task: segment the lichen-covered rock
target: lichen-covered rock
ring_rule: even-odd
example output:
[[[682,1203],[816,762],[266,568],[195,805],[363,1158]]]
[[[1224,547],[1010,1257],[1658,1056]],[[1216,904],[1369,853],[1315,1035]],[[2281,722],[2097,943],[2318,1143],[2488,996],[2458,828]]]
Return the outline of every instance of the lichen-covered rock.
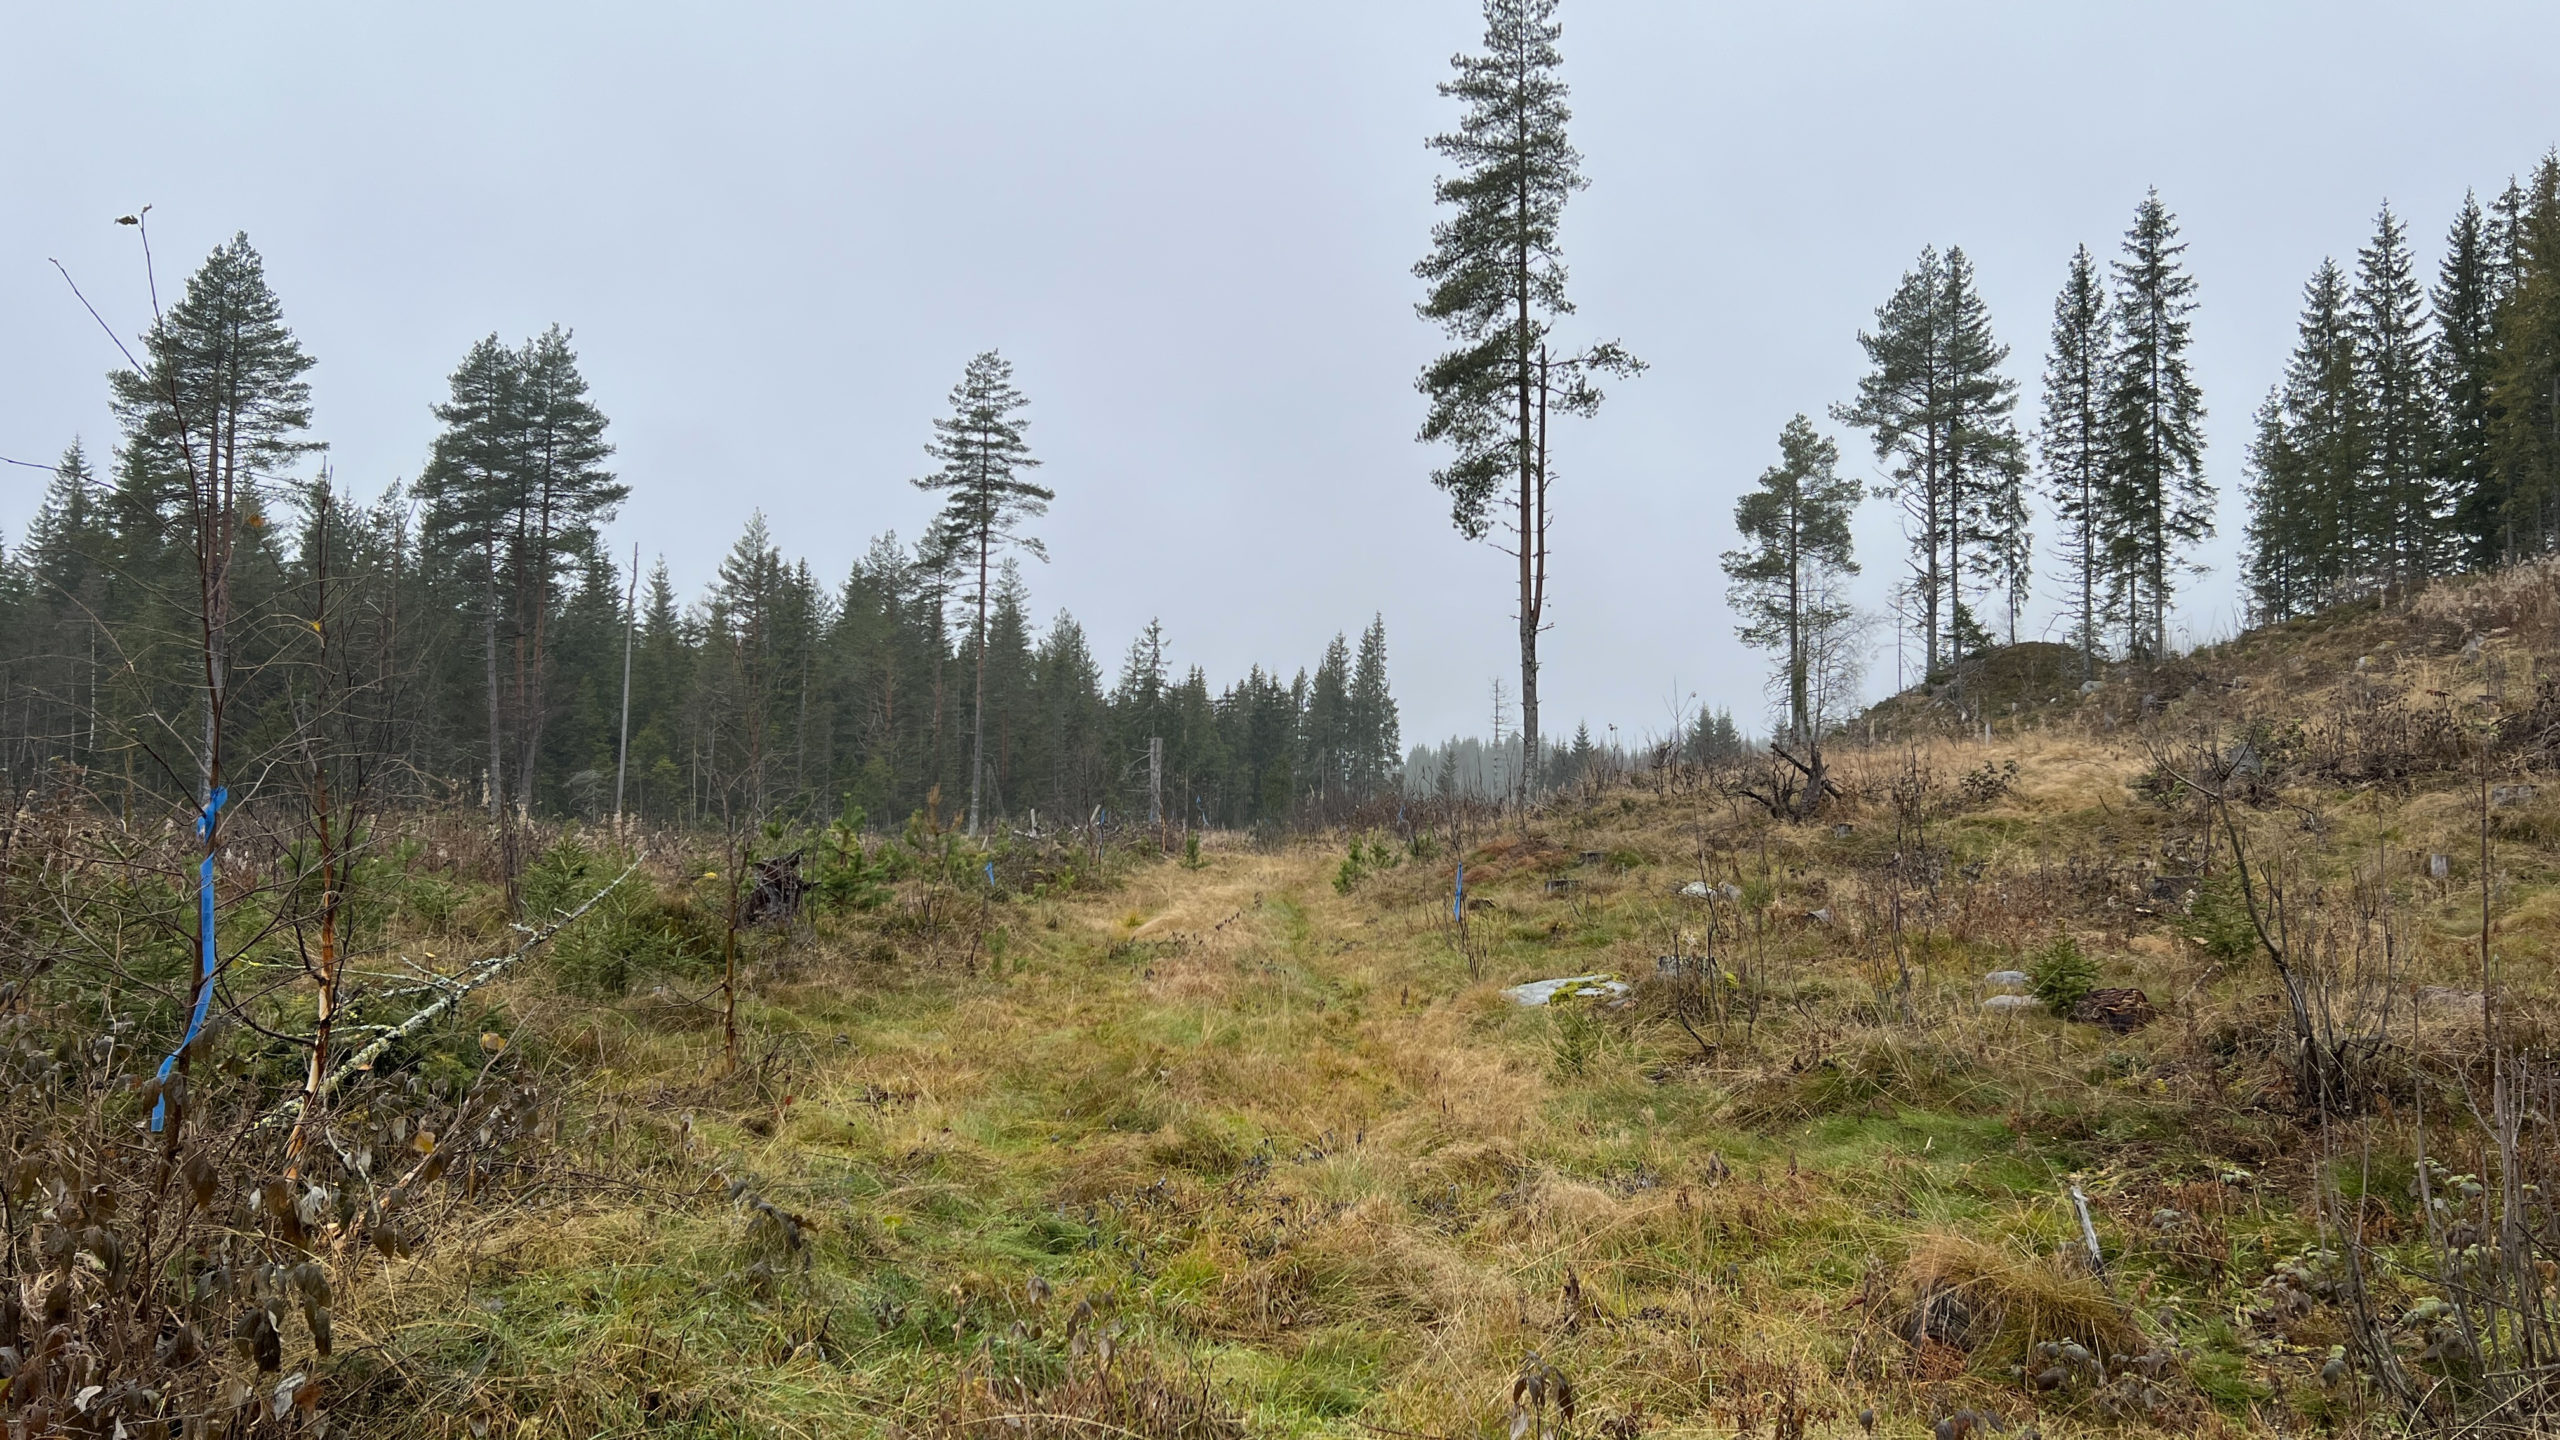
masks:
[[[1626,982],[1609,972],[1529,982],[1508,988],[1501,993],[1523,1007],[1543,1006],[1555,1001],[1580,999],[1609,1000],[1626,995],[1630,988]]]

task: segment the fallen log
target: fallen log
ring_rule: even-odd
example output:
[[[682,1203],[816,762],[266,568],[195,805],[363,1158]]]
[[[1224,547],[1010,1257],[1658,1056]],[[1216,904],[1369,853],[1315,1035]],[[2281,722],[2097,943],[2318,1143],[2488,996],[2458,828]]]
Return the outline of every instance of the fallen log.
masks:
[[[451,977],[429,980],[439,994],[401,1023],[381,1029],[373,1039],[330,1070],[318,1083],[283,1103],[259,1121],[261,1129],[295,1117],[309,1104],[324,1100],[351,1075],[367,1070],[398,1041],[414,1036],[457,1007],[471,993],[500,975],[586,914],[639,868],[637,859],[614,880],[576,907],[533,931],[511,952],[478,961]]]

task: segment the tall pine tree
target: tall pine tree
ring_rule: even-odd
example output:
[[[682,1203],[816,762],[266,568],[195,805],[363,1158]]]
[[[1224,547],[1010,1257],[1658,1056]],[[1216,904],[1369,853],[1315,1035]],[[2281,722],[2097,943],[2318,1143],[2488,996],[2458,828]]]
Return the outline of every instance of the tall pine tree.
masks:
[[[421,540],[424,560],[432,569],[474,579],[482,638],[486,729],[483,800],[494,821],[505,803],[506,746],[503,739],[500,632],[509,608],[501,601],[502,574],[507,571],[516,455],[512,440],[520,404],[515,392],[519,377],[515,358],[493,333],[476,342],[448,380],[449,398],[432,409],[442,426],[414,488],[422,503]]]
[[[1428,143],[1460,173],[1435,180],[1435,200],[1456,212],[1433,225],[1433,250],[1414,269],[1431,288],[1418,310],[1459,344],[1426,367],[1417,383],[1431,402],[1419,439],[1452,447],[1454,457],[1432,477],[1451,498],[1453,522],[1468,539],[1482,538],[1495,525],[1497,506],[1512,506],[1518,576],[1518,626],[1523,724],[1534,766],[1539,721],[1538,638],[1545,622],[1549,470],[1545,426],[1549,409],[1588,416],[1601,401],[1590,374],[1632,374],[1640,365],[1612,342],[1557,361],[1548,351],[1553,322],[1572,312],[1558,238],[1566,200],[1586,183],[1565,129],[1569,119],[1553,0],[1485,0],[1484,53],[1453,58],[1454,77],[1438,90],[1466,106],[1458,127]],[[1533,770],[1523,793],[1537,791]]]
[[[994,568],[1003,550],[1014,549],[1045,559],[1042,543],[1020,529],[1025,522],[1043,515],[1055,493],[1024,478],[1039,463],[1027,446],[1027,399],[1013,383],[1012,366],[994,350],[973,357],[950,396],[951,414],[934,421],[935,436],[925,451],[940,467],[914,484],[946,498],[925,543],[930,567],[963,580],[972,618],[971,646],[976,662],[971,724],[968,834],[977,835],[981,824],[985,753],[986,639]]]
[[[1735,524],[1746,546],[1724,553],[1721,564],[1733,583],[1727,599],[1743,620],[1737,631],[1746,644],[1778,652],[1787,740],[1800,746],[1818,742],[1817,663],[1820,653],[1850,617],[1835,582],[1837,577],[1856,574],[1849,524],[1859,492],[1858,483],[1837,475],[1837,447],[1799,414],[1782,429],[1780,459],[1736,505]]]
[[[1958,247],[1941,254],[1931,245],[1876,314],[1876,328],[1858,335],[1872,368],[1860,380],[1857,400],[1834,408],[1835,418],[1866,430],[1891,477],[1885,491],[1901,504],[1912,549],[1910,588],[1920,606],[1927,668],[1931,671],[1988,642],[1966,599],[1995,589],[2015,603],[2028,576],[2023,447],[2013,421],[2017,385],[1998,371],[2009,350],[1997,342],[1969,260]]]
[[[514,531],[516,633],[523,638],[516,655],[515,686],[519,755],[516,804],[520,816],[531,814],[537,763],[552,710],[550,624],[559,607],[559,584],[599,561],[599,527],[613,517],[629,489],[602,467],[613,448],[603,438],[608,421],[591,399],[566,330],[556,324],[526,342],[516,356]]]
[[[1949,577],[1944,558],[1950,535],[1947,518],[1953,460],[1947,441],[1954,383],[1945,330],[1946,265],[1934,246],[1927,246],[1876,315],[1875,329],[1857,335],[1872,368],[1859,379],[1856,401],[1832,407],[1836,420],[1867,430],[1879,461],[1890,475],[1881,492],[1899,503],[1912,553],[1908,590],[1920,606],[1926,672],[1935,673],[1947,651],[1942,642],[1955,617],[1945,606]]]
[[[182,296],[146,333],[143,368],[110,375],[114,407],[123,430],[120,520],[133,528],[120,543],[125,574],[144,584],[183,574],[164,594],[171,620],[187,615],[189,662],[169,678],[193,669],[191,689],[201,723],[195,781],[199,803],[224,786],[225,719],[234,695],[242,637],[235,627],[240,584],[265,545],[261,492],[273,488],[298,459],[322,447],[309,438],[311,359],[288,327],[257,252],[241,233],[214,250],[189,280]]]
[[[560,585],[595,560],[600,526],[611,519],[629,490],[602,466],[612,449],[603,437],[608,421],[590,397],[566,331],[556,325],[512,350],[490,335],[475,343],[449,379],[449,399],[433,408],[442,426],[415,488],[423,504],[422,541],[430,570],[478,592],[487,739],[485,800],[494,818],[511,797],[520,818],[532,811],[537,764],[551,710],[549,628],[561,605]]]

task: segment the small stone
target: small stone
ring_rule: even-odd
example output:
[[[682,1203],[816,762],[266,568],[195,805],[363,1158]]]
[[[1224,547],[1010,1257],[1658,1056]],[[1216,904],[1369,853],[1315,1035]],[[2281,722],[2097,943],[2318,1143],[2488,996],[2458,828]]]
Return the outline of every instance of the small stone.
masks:
[[[2022,971],[2010,969],[1990,972],[1984,976],[1983,982],[1985,986],[1996,991],[2015,993],[2024,991],[2029,977]]]
[[[1998,994],[1986,998],[1981,1005],[1985,1011],[1997,1014],[2028,1014],[2041,1013],[2044,1008],[2042,1002],[2031,996],[2020,994]]]

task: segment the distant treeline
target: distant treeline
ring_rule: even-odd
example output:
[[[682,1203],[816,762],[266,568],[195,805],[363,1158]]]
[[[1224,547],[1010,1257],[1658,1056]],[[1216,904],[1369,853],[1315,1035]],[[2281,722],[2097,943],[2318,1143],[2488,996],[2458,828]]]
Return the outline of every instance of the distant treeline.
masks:
[[[1622,774],[1669,759],[1709,765],[1740,756],[1753,746],[1726,710],[1701,710],[1682,731],[1679,740],[1632,749],[1614,740],[1595,740],[1586,724],[1578,725],[1569,743],[1543,745],[1541,783],[1553,787],[1569,786],[1587,778]],[[1505,800],[1517,796],[1523,772],[1521,736],[1510,732],[1495,740],[1454,736],[1437,745],[1417,744],[1407,752],[1402,773],[1403,793],[1408,797],[1443,797],[1473,800]]]
[[[839,584],[782,554],[761,517],[750,521],[705,591],[687,604],[659,562],[640,584],[606,552],[599,531],[627,496],[567,333],[473,346],[434,412],[442,427],[418,477],[359,504],[324,469],[305,377],[313,363],[287,326],[256,252],[242,236],[216,249],[145,341],[140,370],[110,377],[122,433],[103,467],[77,442],[63,454],[23,543],[0,552],[0,764],[13,794],[76,774],[97,794],[152,810],[202,797],[208,654],[221,669],[226,754],[282,755],[316,706],[378,759],[380,784],[416,800],[556,815],[604,816],[616,805],[628,620],[630,758],[618,784],[626,811],[660,821],[837,816],[852,807],[889,822],[926,809],[949,821],[966,801],[976,658],[969,595],[928,549],[882,535]],[[1261,668],[1216,689],[1198,667],[1175,669],[1161,627],[1150,624],[1110,675],[1072,616],[1035,626],[1020,572],[1005,565],[993,587],[986,630],[986,808],[1012,825],[1147,816],[1150,739],[1162,739],[1160,794],[1168,822],[1241,825],[1343,809],[1394,787],[1400,747],[1383,621],[1332,642],[1310,668]]]

